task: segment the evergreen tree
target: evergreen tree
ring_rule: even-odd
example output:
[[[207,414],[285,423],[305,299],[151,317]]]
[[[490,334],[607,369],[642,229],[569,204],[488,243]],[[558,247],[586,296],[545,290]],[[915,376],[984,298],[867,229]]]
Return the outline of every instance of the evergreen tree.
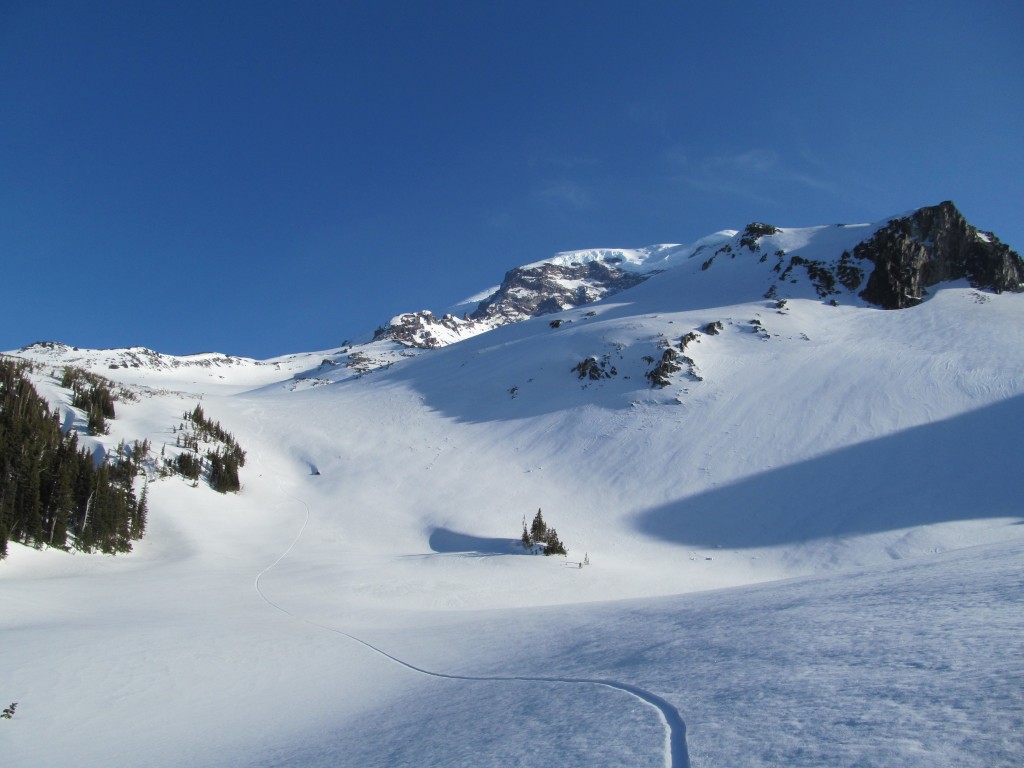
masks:
[[[549,527],[545,541],[544,555],[553,555],[558,554],[563,555],[567,555],[567,551],[558,537],[556,530]]]
[[[544,542],[547,531],[547,527],[543,518],[541,509],[538,510],[532,522],[530,532],[531,537],[534,542]]]
[[[238,462],[234,455],[229,452],[210,451],[207,455],[210,467],[209,480],[210,486],[215,490],[222,493],[240,490],[240,483],[238,475]]]
[[[524,516],[521,538],[521,542],[524,549],[529,550],[538,545],[543,546],[545,556],[558,554],[566,555],[567,551],[558,536],[557,532],[553,527],[549,527],[544,520],[541,509],[538,509],[529,529],[527,529]]]
[[[148,483],[143,489],[142,493],[134,510],[131,516],[130,527],[130,535],[131,539],[137,540],[142,538],[145,532],[147,522],[148,508]]]
[[[523,548],[528,551],[533,545],[533,542],[531,538],[525,522],[525,517],[524,517],[522,525],[521,543]]]

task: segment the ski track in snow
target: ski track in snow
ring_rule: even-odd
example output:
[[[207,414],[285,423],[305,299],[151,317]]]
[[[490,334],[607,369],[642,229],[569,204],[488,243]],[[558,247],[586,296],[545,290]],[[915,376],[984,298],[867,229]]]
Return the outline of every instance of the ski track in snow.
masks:
[[[305,517],[294,539],[275,561],[265,568],[255,577],[254,586],[261,599],[273,608],[298,621],[341,636],[359,644],[401,666],[416,673],[440,679],[474,682],[551,683],[578,685],[596,685],[624,692],[656,710],[665,729],[665,744],[664,751],[666,768],[691,768],[686,739],[686,726],[678,710],[665,699],[640,687],[614,680],[597,678],[542,677],[509,675],[505,676],[477,676],[442,673],[423,668],[395,656],[354,635],[294,613],[269,598],[261,589],[260,580],[289,554],[301,538],[310,520],[310,508],[304,500],[285,491],[279,480],[278,487],[281,494],[301,504],[305,510]]]

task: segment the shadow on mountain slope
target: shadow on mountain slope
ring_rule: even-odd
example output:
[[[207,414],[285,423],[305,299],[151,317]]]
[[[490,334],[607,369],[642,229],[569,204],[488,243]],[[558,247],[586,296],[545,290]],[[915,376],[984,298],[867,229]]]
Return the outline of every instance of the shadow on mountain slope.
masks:
[[[789,544],[831,537],[876,533],[951,521],[1024,516],[1019,487],[1022,430],[1024,426],[1024,397],[1020,396],[959,416],[839,450],[811,460],[747,478],[733,484],[654,508],[640,515],[637,529],[654,537],[691,546],[747,548]]]
[[[506,538],[485,538],[457,532],[446,528],[440,527],[433,530],[430,535],[428,543],[431,549],[437,553],[470,553],[480,555],[505,555],[516,554],[521,555],[525,553],[517,540]]]

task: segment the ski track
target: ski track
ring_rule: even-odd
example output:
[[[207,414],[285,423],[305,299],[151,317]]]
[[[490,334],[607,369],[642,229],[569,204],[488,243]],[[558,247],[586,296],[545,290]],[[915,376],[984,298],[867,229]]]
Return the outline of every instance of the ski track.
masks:
[[[260,587],[260,580],[289,554],[301,538],[310,520],[310,509],[305,501],[285,491],[279,480],[278,489],[283,495],[301,504],[305,510],[305,517],[294,539],[276,560],[265,568],[255,577],[254,586],[261,599],[270,606],[295,620],[344,637],[415,673],[441,679],[475,682],[553,683],[579,685],[595,685],[621,691],[636,698],[657,711],[665,730],[665,768],[691,768],[686,739],[686,726],[678,710],[665,699],[640,687],[611,679],[526,676],[513,675],[501,676],[476,676],[445,673],[425,669],[395,656],[364,640],[339,629],[315,621],[292,612],[270,599]]]

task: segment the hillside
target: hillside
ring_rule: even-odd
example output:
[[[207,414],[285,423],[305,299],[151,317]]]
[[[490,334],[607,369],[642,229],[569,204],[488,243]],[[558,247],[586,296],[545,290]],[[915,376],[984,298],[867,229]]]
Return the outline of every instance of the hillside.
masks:
[[[75,350],[53,342],[6,353],[37,364],[32,380],[69,430],[84,426],[57,374],[65,364],[83,367],[132,389],[106,434],[80,437],[108,455],[121,440],[145,439],[173,454],[181,415],[200,403],[247,451],[240,492],[226,494],[150,470],[148,532],[129,555],[108,557],[15,546],[0,567],[4,652],[0,702],[19,701],[17,714],[0,728],[12,765],[110,765],[110,754],[133,754],[133,765],[541,765],[555,760],[572,765],[1012,765],[1024,757],[1017,734],[1024,723],[1024,664],[1005,652],[1023,627],[1017,574],[1024,538],[1017,488],[1017,433],[1024,422],[1024,277],[1020,257],[944,204],[871,224],[790,229],[754,224],[684,245],[571,252],[519,268],[463,316],[419,312],[401,316],[361,343],[262,362],[215,354],[178,359],[147,350]],[[529,556],[517,544],[520,528],[539,508],[567,546],[567,557]]]

